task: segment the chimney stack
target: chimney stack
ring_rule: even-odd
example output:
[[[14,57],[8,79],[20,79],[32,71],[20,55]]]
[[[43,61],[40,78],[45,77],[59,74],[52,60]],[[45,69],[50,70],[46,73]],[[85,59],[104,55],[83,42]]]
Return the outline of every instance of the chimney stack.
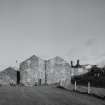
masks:
[[[73,61],[71,61],[71,67],[73,67]]]
[[[77,63],[77,67],[80,66],[80,60],[78,58]]]

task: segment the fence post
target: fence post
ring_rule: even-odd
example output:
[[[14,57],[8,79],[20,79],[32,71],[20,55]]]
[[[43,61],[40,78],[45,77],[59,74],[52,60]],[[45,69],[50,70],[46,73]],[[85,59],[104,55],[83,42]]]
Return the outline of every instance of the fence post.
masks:
[[[75,88],[74,88],[76,92],[77,88],[77,84],[75,80]]]
[[[62,86],[61,81],[60,79],[58,86]]]
[[[90,94],[90,82],[88,82],[88,94]]]

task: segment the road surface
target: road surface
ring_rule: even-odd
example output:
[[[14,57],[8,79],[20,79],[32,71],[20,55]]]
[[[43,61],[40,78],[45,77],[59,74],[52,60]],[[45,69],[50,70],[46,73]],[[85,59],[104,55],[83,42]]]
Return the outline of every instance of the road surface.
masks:
[[[57,88],[53,87],[44,87],[46,86],[38,87],[6,87],[2,86],[4,87],[0,87],[0,105],[105,105],[105,101],[95,98],[90,96],[77,93],[72,92]]]

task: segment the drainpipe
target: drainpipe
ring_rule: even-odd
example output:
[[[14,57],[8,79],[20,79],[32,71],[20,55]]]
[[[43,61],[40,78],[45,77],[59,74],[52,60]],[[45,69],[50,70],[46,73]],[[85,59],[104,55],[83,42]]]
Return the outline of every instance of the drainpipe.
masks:
[[[45,85],[47,85],[47,60],[45,60]]]

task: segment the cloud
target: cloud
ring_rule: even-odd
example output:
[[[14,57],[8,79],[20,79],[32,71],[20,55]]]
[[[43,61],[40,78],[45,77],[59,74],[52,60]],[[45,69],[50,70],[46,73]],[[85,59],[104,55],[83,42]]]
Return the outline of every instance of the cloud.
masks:
[[[96,43],[96,39],[94,38],[90,38],[86,41],[85,45],[88,46],[90,46]]]
[[[105,52],[104,45],[100,42],[102,41],[97,38],[88,38],[83,44],[79,44],[75,46],[74,46],[71,48],[70,49],[68,53],[66,54],[73,60],[80,59],[83,64],[87,63],[92,64],[96,64],[102,62],[100,61],[105,61]]]

